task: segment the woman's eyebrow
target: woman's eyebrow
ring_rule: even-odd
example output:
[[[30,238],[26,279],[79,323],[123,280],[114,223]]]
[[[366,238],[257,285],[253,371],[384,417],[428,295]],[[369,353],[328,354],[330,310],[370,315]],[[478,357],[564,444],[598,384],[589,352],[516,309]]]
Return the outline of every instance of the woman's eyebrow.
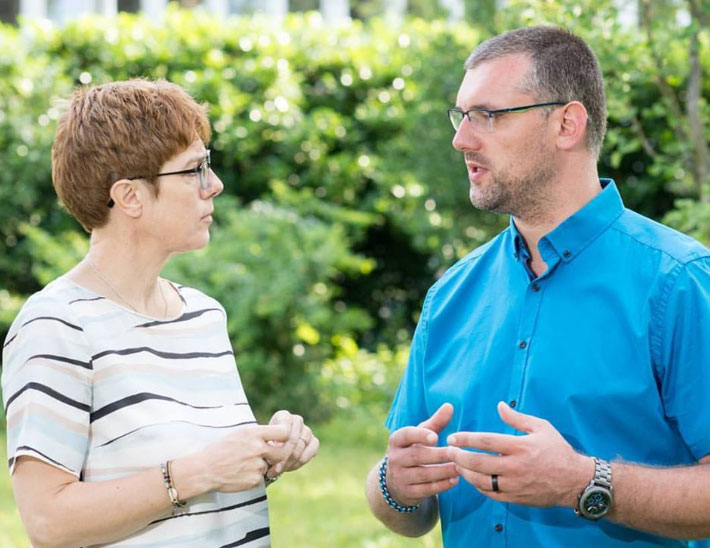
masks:
[[[205,151],[199,155],[195,155],[188,159],[183,165],[184,169],[189,169],[189,166],[194,163],[197,162],[201,163],[207,156],[207,152]]]

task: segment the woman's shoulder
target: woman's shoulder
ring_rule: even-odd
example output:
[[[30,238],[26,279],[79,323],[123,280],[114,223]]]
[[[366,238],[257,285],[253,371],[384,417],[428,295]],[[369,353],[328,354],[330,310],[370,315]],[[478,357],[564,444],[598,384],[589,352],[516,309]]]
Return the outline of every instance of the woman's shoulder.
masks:
[[[11,333],[13,328],[31,321],[42,318],[54,318],[66,321],[76,321],[76,317],[71,305],[82,300],[88,301],[97,297],[67,278],[63,276],[52,281],[39,291],[31,295],[22,306],[10,330]]]
[[[186,312],[197,310],[214,309],[218,309],[224,313],[225,310],[221,303],[216,299],[208,295],[199,289],[170,281],[170,283],[178,292],[186,307]]]
[[[60,277],[51,282],[39,291],[33,294],[26,300],[9,328],[4,348],[21,330],[32,331],[36,336],[38,331],[43,331],[47,329],[54,330],[61,327],[71,331],[82,332],[80,323],[73,309],[72,304],[84,299],[96,298],[86,290],[75,284],[65,277]]]

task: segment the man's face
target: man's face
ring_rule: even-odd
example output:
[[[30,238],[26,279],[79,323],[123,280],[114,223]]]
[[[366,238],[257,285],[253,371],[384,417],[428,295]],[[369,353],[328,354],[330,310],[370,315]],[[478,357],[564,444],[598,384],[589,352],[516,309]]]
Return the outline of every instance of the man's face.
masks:
[[[523,219],[539,214],[546,201],[547,192],[556,174],[554,138],[549,121],[542,109],[533,109],[528,111],[495,115],[491,132],[477,128],[465,117],[454,137],[453,147],[464,153],[470,184],[470,199],[473,205],[480,209],[512,214]],[[530,59],[524,55],[511,55],[485,62],[467,71],[458,92],[456,106],[464,111],[474,108],[497,109],[521,106],[539,102],[538,98],[522,91],[520,86],[530,66]]]

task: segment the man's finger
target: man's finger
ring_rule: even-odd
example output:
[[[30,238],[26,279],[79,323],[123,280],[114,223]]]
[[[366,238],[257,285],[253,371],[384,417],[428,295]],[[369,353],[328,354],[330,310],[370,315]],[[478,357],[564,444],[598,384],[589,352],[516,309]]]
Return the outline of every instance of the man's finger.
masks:
[[[543,427],[548,424],[546,420],[534,416],[521,413],[513,409],[506,403],[502,401],[498,403],[498,412],[502,420],[507,424],[519,431],[524,432],[529,434]]]
[[[432,446],[436,445],[438,437],[433,431],[425,428],[409,426],[401,428],[392,433],[389,439],[391,446],[402,447],[407,447],[414,444],[418,444]]]
[[[419,427],[426,428],[438,434],[449,424],[453,415],[454,409],[452,404],[448,403],[444,403],[431,417],[419,424]]]
[[[487,496],[494,495],[492,477],[488,474],[484,474],[461,467],[457,467],[458,472],[466,481],[472,485],[483,494]],[[506,482],[508,479],[502,476],[498,476],[497,483],[499,492],[505,492],[505,488],[510,487]]]
[[[413,485],[427,483],[433,483],[458,476],[459,474],[454,463],[448,462],[448,463],[410,467],[406,468],[399,473],[405,480],[408,485]]]
[[[521,437],[519,436],[487,432],[458,432],[450,435],[447,439],[448,446],[476,449],[496,453],[509,454],[515,451],[521,445]]]
[[[399,450],[396,457],[398,466],[407,467],[426,465],[434,465],[449,462],[450,460],[448,456],[446,447],[432,447],[420,445],[421,446],[410,447],[404,450]]]
[[[422,500],[450,489],[458,484],[459,476],[457,475],[446,479],[434,482],[411,485],[408,490],[411,498]]]
[[[503,474],[507,470],[505,456],[501,456],[469,451],[457,447],[449,446],[447,453],[447,458],[460,467],[483,474]]]

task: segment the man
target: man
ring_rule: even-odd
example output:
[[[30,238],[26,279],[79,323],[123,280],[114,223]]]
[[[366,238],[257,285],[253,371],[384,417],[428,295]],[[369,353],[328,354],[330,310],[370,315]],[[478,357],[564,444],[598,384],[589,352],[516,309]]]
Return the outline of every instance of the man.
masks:
[[[464,154],[473,206],[511,215],[510,227],[454,265],[428,292],[413,342],[409,362],[386,422],[391,431],[386,457],[371,470],[366,491],[373,513],[391,529],[405,536],[420,536],[432,528],[440,515],[445,548],[459,547],[710,546],[706,541],[691,543],[679,539],[710,537],[710,398],[704,397],[710,382],[710,252],[692,239],[625,209],[614,182],[598,178],[596,164],[605,130],[606,111],[602,77],[595,55],[583,41],[562,29],[532,26],[500,35],[481,44],[468,59],[456,106],[449,114],[456,131],[452,146]]]

